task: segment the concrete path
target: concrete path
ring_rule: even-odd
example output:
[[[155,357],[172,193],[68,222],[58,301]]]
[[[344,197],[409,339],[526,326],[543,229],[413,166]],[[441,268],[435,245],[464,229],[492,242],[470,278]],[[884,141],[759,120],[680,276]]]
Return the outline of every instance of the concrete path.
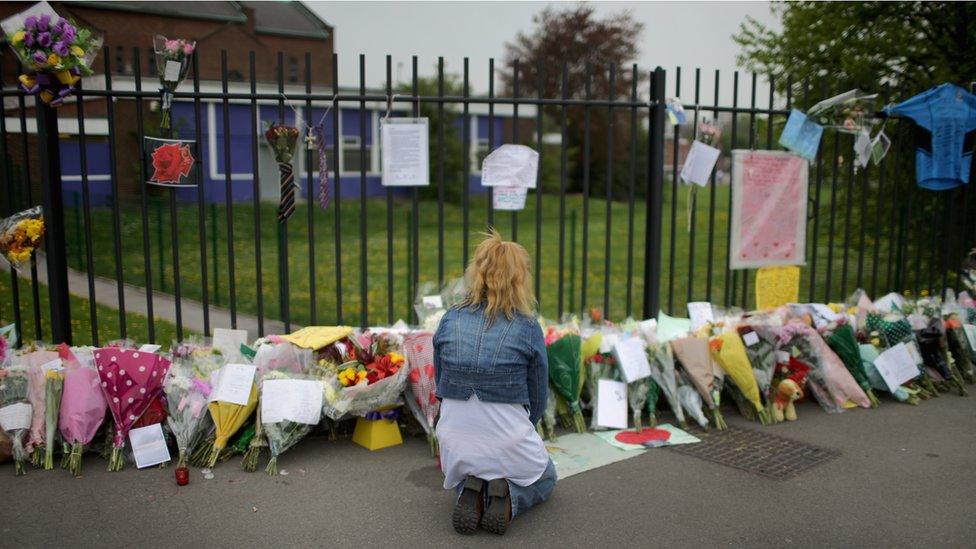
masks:
[[[798,405],[799,421],[764,427],[742,421],[731,407],[724,408],[729,424],[841,451],[840,456],[786,481],[772,480],[662,448],[559,481],[551,500],[517,519],[504,539],[482,532],[469,538],[456,535],[450,526],[451,496],[441,489],[442,477],[423,437],[409,437],[401,446],[370,452],[343,438],[333,443],[319,430],[280,456],[279,466],[288,476],[242,472],[237,459],[217,465],[210,481],[193,467],[189,486],[177,487],[173,468],[106,472],[106,461],[91,453],[84,457],[84,478],[74,479],[64,471],[29,470],[25,477],[15,478],[12,464],[0,465],[0,491],[6,504],[0,527],[0,545],[11,547],[447,547],[489,546],[530,547],[972,547],[976,532],[972,503],[976,486],[976,397],[945,395],[915,407],[884,399],[880,408],[828,415],[812,402]]]
[[[203,303],[183,297],[180,301],[183,329],[204,334],[204,308]],[[142,287],[126,283],[122,287],[126,313],[133,313],[148,316],[147,291]],[[172,294],[154,291],[152,297],[153,317],[158,320],[163,320],[176,324],[177,302]],[[94,281],[95,297],[96,302],[105,306],[119,309],[117,280],[95,276]],[[78,297],[89,299],[88,273],[68,268],[69,292]],[[232,328],[230,309],[209,305],[210,328]],[[249,341],[258,337],[258,318],[237,312],[237,329],[248,329]],[[284,334],[284,324],[277,319],[264,318],[264,334]],[[39,282],[47,284],[47,276],[45,256],[42,252],[37,253],[37,269]],[[23,278],[30,279],[30,269],[22,269],[19,275]],[[301,327],[293,324],[292,330]]]

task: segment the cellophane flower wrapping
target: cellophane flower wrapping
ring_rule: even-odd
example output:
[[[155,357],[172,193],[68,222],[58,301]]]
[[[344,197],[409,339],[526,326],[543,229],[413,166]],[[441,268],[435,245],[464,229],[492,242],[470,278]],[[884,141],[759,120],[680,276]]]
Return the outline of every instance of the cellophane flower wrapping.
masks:
[[[243,405],[225,401],[211,400],[207,406],[214,425],[214,439],[209,453],[203,461],[208,467],[214,467],[221,453],[227,446],[231,437],[237,433],[254,412],[257,407],[258,399],[258,386],[257,382],[252,382],[247,402]]]
[[[597,410],[599,405],[598,390],[599,379],[619,380],[619,377],[614,359],[612,353],[607,353],[598,353],[590,358],[587,369],[585,386],[589,395],[589,400],[588,405],[591,411],[591,429],[596,430],[602,430],[603,428],[597,425]],[[647,392],[645,386],[644,402],[646,403]],[[628,389],[628,398],[632,390]]]
[[[25,475],[28,456],[25,447],[28,433],[30,428],[32,409],[29,398],[30,394],[30,384],[26,366],[21,365],[14,365],[0,371],[0,425],[12,443],[12,454],[15,464],[15,475]]]
[[[46,471],[54,468],[53,458],[56,438],[58,431],[58,420],[63,389],[64,377],[63,370],[51,369],[44,372],[45,378],[45,440],[43,466]]]
[[[70,348],[62,344],[60,352],[64,367],[64,382],[59,413],[58,426],[62,438],[71,449],[66,465],[69,471],[76,476],[81,475],[81,458],[86,446],[90,444],[96,433],[104,421],[107,405],[98,373],[95,368],[93,355],[90,350],[81,348]]]
[[[43,212],[40,206],[36,206],[0,220],[0,252],[7,261],[15,270],[19,270],[25,263],[29,262],[34,252],[40,245],[45,232]]]
[[[867,396],[847,370],[842,361],[831,349],[815,329],[799,320],[791,320],[780,331],[780,342],[786,349],[795,349],[799,354],[799,358],[813,368],[808,377],[808,385],[819,403],[827,412],[839,412],[844,410],[849,402],[868,409],[871,405]]]
[[[38,448],[44,447],[45,441],[46,385],[47,381],[42,365],[59,358],[59,354],[53,351],[45,350],[39,350],[21,355],[17,360],[26,366],[30,385],[29,398],[32,408],[32,413],[30,431],[25,447],[25,452],[30,455]]]
[[[721,380],[716,378],[716,372],[721,370],[712,358],[707,338],[693,336],[671,339],[670,343],[674,355],[686,376],[701,397],[702,404],[709,409],[716,428],[720,430],[725,429],[726,425],[716,400],[721,390]]]
[[[364,417],[371,412],[400,405],[400,396],[407,382],[408,370],[402,352],[402,337],[395,333],[367,334],[354,334],[348,338],[328,346],[320,353],[323,357],[315,367],[315,376],[324,382],[323,413],[332,420],[338,420],[348,415]]]
[[[733,386],[747,403],[755,410],[755,418],[765,425],[770,421],[761,400],[759,388],[742,339],[735,330],[730,330],[713,337],[710,341],[710,346],[715,360],[725,373],[728,382],[727,387]]]
[[[550,382],[558,395],[566,402],[569,422],[577,433],[583,433],[586,429],[579,401],[579,395],[581,391],[582,371],[582,341],[577,326],[570,325],[561,328],[551,327],[546,336],[546,340]]]
[[[174,362],[178,362],[191,370],[193,378],[202,380],[209,386],[213,375],[227,362],[226,357],[218,350],[209,345],[201,338],[197,336],[189,336],[180,342],[174,341],[170,348]],[[213,447],[214,435],[214,427],[210,414],[204,413],[197,431],[191,439],[188,447],[189,451],[189,462],[197,465],[204,465]]]
[[[874,394],[862,361],[855,332],[851,325],[844,320],[840,320],[825,327],[822,333],[824,339],[830,347],[843,362],[848,371],[868,397],[872,407],[878,406],[879,402]]]
[[[682,426],[686,425],[686,419],[677,394],[677,384],[673,352],[669,343],[651,343],[648,348],[648,356],[651,372],[651,377],[660,389],[668,402],[678,422]]]
[[[427,434],[428,441],[433,455],[437,455],[438,451],[436,435],[434,428],[439,413],[440,403],[436,395],[436,374],[433,363],[433,332],[422,331],[409,333],[403,336],[403,348],[409,370],[407,375],[406,398],[407,404],[415,417]]]
[[[163,395],[163,384],[171,364],[169,360],[154,353],[142,352],[135,349],[112,347],[104,347],[95,351],[94,356],[103,392],[114,421],[113,434],[113,447],[109,467],[109,471],[120,471],[124,466],[122,452],[128,432],[153,401]]]
[[[958,314],[954,313],[945,320],[946,333],[950,351],[957,366],[964,379],[971,384],[976,382],[976,365],[973,364],[976,359],[976,354],[970,345],[963,327],[963,323]]]
[[[319,422],[321,416],[322,380],[312,379],[309,375],[286,370],[271,370],[264,373],[261,383],[261,404],[260,415],[264,433],[270,450],[271,457],[265,471],[270,475],[278,475],[278,457],[308,434]],[[296,416],[278,417],[274,410],[270,409],[268,393],[277,388],[282,393],[290,391],[305,404],[310,404],[304,395],[311,393],[318,397],[314,402],[314,413],[299,414],[300,418]],[[293,387],[302,391],[301,395],[297,394]]]
[[[682,372],[677,372],[677,377],[678,386],[676,395],[679,402],[686,413],[703,429],[707,427],[708,421],[703,412],[703,401],[700,395],[692,383],[686,379]]]
[[[777,326],[764,324],[760,319],[753,322],[739,324],[736,329],[742,341],[753,370],[753,374],[760,392],[761,399],[768,413],[770,411],[772,396],[772,383],[777,363],[775,349],[778,339]],[[748,338],[751,345],[746,343],[746,338]],[[754,337],[747,334],[754,333]]]
[[[186,361],[179,359],[171,365],[163,386],[168,406],[167,424],[176,441],[178,452],[178,460],[177,467],[187,467],[191,446],[201,428],[204,420],[207,416],[208,401],[212,388],[209,383],[209,378],[201,379],[195,376],[193,367]]]

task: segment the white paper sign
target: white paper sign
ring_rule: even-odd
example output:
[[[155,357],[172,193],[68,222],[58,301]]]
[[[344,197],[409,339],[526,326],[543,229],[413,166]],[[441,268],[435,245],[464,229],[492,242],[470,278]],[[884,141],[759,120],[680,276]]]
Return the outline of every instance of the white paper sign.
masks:
[[[223,366],[217,373],[215,387],[211,395],[210,401],[221,401],[241,405],[246,405],[249,399],[256,369],[255,365],[230,363]]]
[[[137,468],[145,468],[169,461],[171,458],[160,422],[145,427],[130,429],[129,434],[130,442]]]
[[[321,418],[323,390],[321,384],[314,380],[292,379],[265,380],[262,384],[261,399],[261,419],[263,423],[276,423],[284,421],[313,425],[318,424]]]
[[[964,324],[963,327],[971,349],[976,349],[976,326],[969,324]]]
[[[526,201],[528,189],[524,187],[494,187],[493,196],[493,205],[494,209],[502,211],[518,211],[524,209]]]
[[[63,364],[61,359],[58,358],[41,365],[41,369],[43,372],[52,371],[59,371],[63,370]]]
[[[692,144],[686,158],[680,174],[681,179],[687,183],[692,183],[702,186],[707,186],[710,176],[719,156],[720,152],[718,149],[696,140]]]
[[[213,330],[212,344],[213,348],[218,349],[227,360],[235,360],[241,358],[240,348],[242,344],[246,344],[248,335],[246,330],[237,330],[231,329],[217,328]]]
[[[182,64],[178,61],[172,60],[168,60],[165,65],[163,81],[167,81],[172,82],[179,80],[180,73],[182,68]]]
[[[744,343],[748,348],[759,343],[759,337],[755,331],[746,332],[742,337]]]
[[[644,345],[640,339],[635,337],[622,341],[617,342],[613,347],[613,352],[625,381],[629,383],[651,376],[651,372]]]
[[[29,403],[20,402],[0,408],[0,427],[5,431],[12,431],[20,429],[29,429],[31,421],[32,408]]]
[[[424,308],[430,310],[443,309],[443,303],[441,295],[431,295],[429,296],[423,296],[422,301]]]
[[[396,119],[386,119],[381,122],[382,168],[382,186],[429,186],[429,126],[427,118],[398,118]]]
[[[706,324],[714,321],[714,319],[711,304],[708,302],[688,302],[687,307],[691,323],[691,330],[696,331]]]
[[[154,353],[161,349],[161,345],[155,344],[144,344],[139,347],[139,352]]]
[[[627,384],[613,380],[598,379],[598,388],[597,426],[620,429],[626,429],[628,425],[627,409],[628,405],[627,394]]]
[[[536,188],[539,159],[539,154],[531,148],[524,145],[505,144],[488,154],[482,164],[482,185],[492,187],[509,187]]]
[[[919,376],[919,371],[915,360],[904,343],[900,343],[883,352],[875,359],[874,364],[892,393],[896,391],[901,384]]]

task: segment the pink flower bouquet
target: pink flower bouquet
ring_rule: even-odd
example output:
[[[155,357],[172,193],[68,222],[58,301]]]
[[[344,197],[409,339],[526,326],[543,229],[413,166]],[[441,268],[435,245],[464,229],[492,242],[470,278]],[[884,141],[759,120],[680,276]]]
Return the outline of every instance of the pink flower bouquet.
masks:
[[[410,409],[427,434],[433,456],[438,454],[438,447],[434,427],[439,411],[440,402],[436,396],[436,386],[433,362],[433,334],[429,332],[414,332],[404,336],[403,347],[409,370],[407,376],[407,404]]]
[[[85,448],[90,443],[104,420],[107,405],[103,394],[99,376],[90,361],[81,360],[66,346],[62,345],[61,355],[64,366],[64,379],[59,416],[59,430],[65,444],[70,446],[70,453],[65,465],[74,476],[81,476],[81,458]]]

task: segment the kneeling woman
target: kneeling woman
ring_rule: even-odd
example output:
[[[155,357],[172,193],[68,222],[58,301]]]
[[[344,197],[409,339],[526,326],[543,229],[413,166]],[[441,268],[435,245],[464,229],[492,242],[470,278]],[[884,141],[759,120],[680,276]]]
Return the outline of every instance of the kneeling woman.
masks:
[[[543,333],[534,315],[535,301],[527,251],[518,244],[504,241],[493,231],[478,247],[465,273],[468,292],[466,301],[445,313],[433,340],[438,395],[442,400],[436,432],[440,447],[445,489],[455,489],[458,495],[453,514],[454,529],[461,534],[473,534],[478,526],[497,534],[504,534],[511,520],[531,507],[548,499],[556,482],[555,468],[535,427],[544,412],[548,395],[548,365]]]

